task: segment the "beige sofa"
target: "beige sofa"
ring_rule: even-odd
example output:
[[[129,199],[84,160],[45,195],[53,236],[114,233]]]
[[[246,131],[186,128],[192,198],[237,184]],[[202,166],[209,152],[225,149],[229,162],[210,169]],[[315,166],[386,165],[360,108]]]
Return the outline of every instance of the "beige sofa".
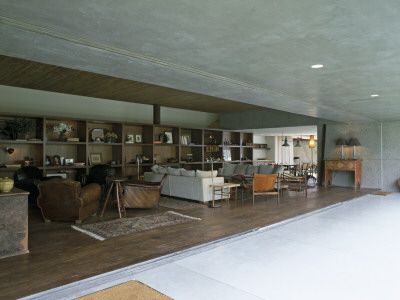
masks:
[[[168,167],[161,167],[156,165],[151,168],[153,172],[144,174],[144,180],[151,182],[159,182],[166,172],[168,176],[161,191],[161,194],[169,196],[178,197],[203,202],[212,201],[212,190],[211,185],[214,183],[224,183],[224,177],[217,177],[217,171],[214,171],[211,175],[211,171],[191,170],[180,169]],[[221,196],[217,196],[215,200],[221,199]]]

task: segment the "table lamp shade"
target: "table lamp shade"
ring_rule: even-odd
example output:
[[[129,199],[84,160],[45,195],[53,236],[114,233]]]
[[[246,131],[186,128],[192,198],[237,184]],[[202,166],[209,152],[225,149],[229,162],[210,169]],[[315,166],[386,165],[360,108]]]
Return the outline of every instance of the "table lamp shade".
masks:
[[[360,146],[361,145],[357,138],[351,138],[349,142],[349,146],[353,146],[353,160],[356,160],[356,146]]]
[[[348,144],[346,140],[342,138],[339,138],[336,143],[336,146],[347,146]]]
[[[351,146],[359,146],[361,145],[358,139],[356,138],[351,138],[348,145]]]

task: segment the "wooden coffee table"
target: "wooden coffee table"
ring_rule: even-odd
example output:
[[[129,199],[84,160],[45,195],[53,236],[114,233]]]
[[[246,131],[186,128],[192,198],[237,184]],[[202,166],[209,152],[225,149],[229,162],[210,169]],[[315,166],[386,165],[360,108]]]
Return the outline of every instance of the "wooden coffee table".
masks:
[[[221,200],[227,199],[229,204],[230,195],[231,196],[234,192],[235,196],[235,202],[237,199],[237,189],[240,185],[241,184],[233,183],[216,183],[209,186],[212,187],[212,206],[209,206],[213,208],[220,207],[220,205],[218,206],[215,205],[215,200],[216,196],[221,196]],[[230,189],[235,188],[232,190]]]

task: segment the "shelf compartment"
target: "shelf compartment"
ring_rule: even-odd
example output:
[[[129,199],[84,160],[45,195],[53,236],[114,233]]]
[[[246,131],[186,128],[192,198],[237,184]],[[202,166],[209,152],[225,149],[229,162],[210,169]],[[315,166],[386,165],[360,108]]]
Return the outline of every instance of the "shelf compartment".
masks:
[[[154,129],[153,137],[153,141],[161,141],[163,142],[164,140],[162,136],[167,132],[171,133],[172,137],[172,144],[175,145],[179,145],[179,138],[180,140],[179,133],[179,129],[178,127],[170,126],[158,125],[154,125],[153,129]],[[171,145],[171,144],[164,142],[163,144]]]
[[[74,144],[76,143],[70,143],[50,143],[46,144],[46,160],[53,161],[54,156],[64,157],[64,159],[73,159],[75,163],[82,162],[87,164],[86,157],[86,144],[84,143]]]
[[[153,140],[153,126],[149,125],[125,124],[124,129],[124,141],[126,145],[137,144],[152,144]],[[131,143],[127,143],[128,139],[128,136]]]
[[[194,146],[199,145],[199,146],[203,145],[203,131],[204,130],[200,129],[181,128],[180,139],[180,144],[183,146]],[[196,145],[190,145],[190,143],[194,143]]]
[[[93,121],[89,121],[87,124],[87,128],[89,133],[88,140],[89,142],[93,142],[93,139],[91,135],[93,129],[103,129],[103,133],[104,135],[108,132],[112,132],[116,134],[117,134],[118,138],[116,143],[110,143],[113,144],[121,144],[123,140],[123,132],[122,123],[116,122],[111,122]]]
[[[110,164],[111,161],[116,161],[122,162],[122,144],[112,144],[108,145],[101,143],[90,143],[88,147],[88,151],[89,163],[90,165],[90,158],[92,154],[101,154],[101,161],[99,162],[97,160],[96,164],[98,163],[106,164]]]
[[[135,144],[125,148],[124,157],[125,164],[135,164],[136,162],[137,155],[148,158],[152,163],[153,159],[153,149],[152,145],[145,145]]]
[[[86,121],[82,120],[65,119],[53,118],[47,118],[46,121],[46,137],[48,142],[55,142],[59,141],[59,134],[56,132],[54,132],[54,126],[55,126],[61,123],[64,123],[72,126],[72,131],[68,132],[65,134],[67,138],[79,138],[79,142],[85,142],[86,140]]]
[[[240,146],[241,144],[240,132],[224,131],[223,134],[223,139],[222,144],[225,146]]]
[[[1,164],[7,165],[18,164],[22,164],[29,156],[29,159],[33,159],[33,166],[43,166],[43,144],[41,143],[23,142],[25,143],[14,143],[11,141],[4,146],[6,146],[14,149],[14,152],[12,154],[8,154],[7,152],[2,149],[0,152],[0,160]]]

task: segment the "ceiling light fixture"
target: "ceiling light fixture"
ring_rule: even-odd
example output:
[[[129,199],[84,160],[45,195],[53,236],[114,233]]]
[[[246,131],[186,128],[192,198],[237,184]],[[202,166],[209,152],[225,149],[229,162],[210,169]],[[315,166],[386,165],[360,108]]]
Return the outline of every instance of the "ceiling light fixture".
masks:
[[[283,147],[287,147],[291,145],[290,144],[289,145],[287,136],[285,136],[284,143],[282,145]]]
[[[371,94],[370,97],[379,97],[379,95],[377,94]]]
[[[300,136],[299,138],[298,136],[296,144],[294,147],[302,147],[300,140]]]
[[[314,64],[316,65],[312,65],[311,68],[316,69],[322,68],[325,66],[321,64]]]

